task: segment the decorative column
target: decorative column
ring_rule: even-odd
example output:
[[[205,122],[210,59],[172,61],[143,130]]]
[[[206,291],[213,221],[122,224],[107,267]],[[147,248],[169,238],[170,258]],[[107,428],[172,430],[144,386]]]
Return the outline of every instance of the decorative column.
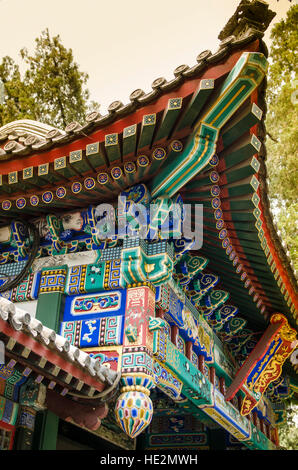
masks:
[[[36,418],[37,412],[45,410],[46,386],[40,383],[36,383],[31,377],[20,387],[19,398],[19,411],[16,431],[15,448],[17,450],[32,450],[34,443],[34,439],[38,435],[39,437],[39,430],[35,434]]]
[[[41,275],[40,287],[36,314],[36,318],[43,323],[43,325],[53,330],[58,333],[60,325],[60,321],[63,308],[65,281],[66,283],[67,265],[62,265],[64,266],[47,268],[43,269]],[[46,411],[37,413],[34,440],[34,448],[41,450],[56,450],[56,444],[58,431],[59,417],[47,409]]]
[[[152,357],[153,343],[153,335],[149,328],[149,318],[155,316],[155,295],[151,286],[138,284],[127,289],[124,334],[123,352],[122,356],[121,393],[117,401],[115,411],[117,420],[120,426],[130,437],[134,438],[140,434],[150,423],[153,415],[153,406],[150,397],[150,391],[155,385],[153,370],[153,361]]]

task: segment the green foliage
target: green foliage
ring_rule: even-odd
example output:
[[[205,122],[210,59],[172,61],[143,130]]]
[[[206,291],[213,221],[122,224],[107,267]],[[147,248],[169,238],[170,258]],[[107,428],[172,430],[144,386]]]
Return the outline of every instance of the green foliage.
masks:
[[[5,56],[0,64],[0,78],[4,86],[5,102],[1,105],[0,103],[0,126],[17,119],[27,118],[30,119],[34,119],[34,113],[30,110],[29,99],[26,88],[21,78],[19,68],[9,56]]]
[[[270,88],[273,93],[278,93],[280,89],[281,84],[289,81],[290,78],[297,73],[297,62],[296,55],[297,57],[298,39],[297,25],[298,19],[298,5],[295,5],[288,10],[286,20],[283,19],[273,27],[271,34],[272,44],[270,54],[272,64],[270,68],[270,76],[271,84]]]
[[[80,71],[78,65],[74,60],[72,50],[65,48],[61,42],[59,35],[51,38],[47,28],[36,40],[35,50],[31,56],[25,47],[20,52],[22,58],[27,67],[23,79],[20,73],[19,68],[10,57],[4,57],[0,66],[0,75],[5,87],[5,103],[0,106],[0,125],[19,119],[27,118],[32,119],[62,128],[72,121],[84,121],[87,113],[91,110],[97,110],[99,105],[93,102],[88,104],[89,92],[86,88],[88,75]]]
[[[298,450],[298,428],[295,422],[295,416],[297,420],[298,410],[298,406],[290,403],[286,408],[286,418],[284,422],[279,426],[279,438],[281,447],[287,450]]]
[[[294,5],[289,10],[286,18],[275,25],[271,32],[272,44],[270,58],[271,64],[268,77],[268,109],[266,125],[270,139],[267,140],[267,165],[269,181],[269,194],[276,217],[276,221],[282,235],[283,240],[287,243],[291,257],[297,270],[298,266],[298,240],[297,236],[298,218],[297,184],[298,176],[298,163],[297,159],[298,147],[297,102],[298,83],[297,79],[297,64],[298,32],[297,28],[298,18],[298,6]]]
[[[269,69],[267,94],[268,108],[266,123],[267,131],[270,137],[267,141],[267,165],[269,180],[269,195],[281,236],[287,245],[296,269],[298,269],[298,201],[297,197],[298,163],[297,157],[298,145],[297,110],[298,106],[297,95],[298,90],[297,67],[298,32],[297,28],[298,20],[298,6],[294,5],[288,10],[287,17],[275,25],[271,32],[272,43],[270,55],[270,61],[271,65]],[[287,450],[298,450],[298,427],[293,418],[298,415],[298,406],[293,404],[293,398],[286,405],[286,416],[283,424],[279,426],[280,445]]]

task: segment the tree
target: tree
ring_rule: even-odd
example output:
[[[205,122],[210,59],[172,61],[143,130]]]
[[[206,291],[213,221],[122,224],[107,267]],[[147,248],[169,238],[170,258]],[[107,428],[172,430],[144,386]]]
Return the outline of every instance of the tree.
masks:
[[[298,150],[297,105],[298,82],[297,77],[297,61],[296,56],[298,44],[298,33],[297,29],[298,13],[298,6],[294,5],[288,10],[287,17],[275,25],[271,32],[272,44],[270,54],[271,65],[269,69],[267,94],[268,106],[266,125],[269,138],[267,142],[267,165],[269,180],[269,195],[276,217],[276,221],[283,238],[288,246],[290,254],[296,269],[298,268],[298,240],[297,236],[298,226],[298,213],[297,190],[298,166],[297,156]]]
[[[295,417],[297,420],[297,415],[298,411],[297,400],[296,402],[290,399],[290,401],[286,403],[286,418],[283,423],[279,425],[279,439],[281,447],[287,450],[298,450],[298,428],[295,422]]]
[[[287,244],[296,269],[298,268],[298,203],[297,196],[298,162],[297,158],[298,148],[297,107],[297,93],[298,89],[297,72],[297,61],[296,57],[298,44],[298,33],[297,29],[298,13],[298,6],[294,5],[288,10],[287,17],[275,25],[271,32],[272,44],[270,54],[270,65],[268,77],[267,97],[268,107],[266,122],[267,132],[269,136],[267,143],[267,165],[269,180],[269,195],[276,217],[277,224],[283,238]],[[286,404],[286,419],[279,427],[280,443],[282,447],[288,450],[298,450],[298,428],[293,419],[297,414],[298,408],[293,397]]]
[[[3,85],[3,102],[1,99],[0,108],[0,126],[17,119],[27,118],[30,119],[34,119],[35,115],[30,108],[29,99],[26,88],[21,78],[21,77],[18,65],[9,57],[5,55],[0,66],[0,79]]]
[[[20,52],[21,56],[27,67],[22,80],[19,68],[10,57],[4,57],[0,66],[0,76],[5,86],[5,103],[0,108],[0,126],[15,119],[29,118],[58,127],[63,128],[72,121],[84,121],[87,113],[91,110],[97,110],[99,106],[96,102],[88,103],[89,92],[86,86],[88,74],[80,71],[78,65],[74,60],[72,49],[66,49],[61,42],[59,35],[51,38],[47,28],[35,41],[35,50],[31,56],[25,47]]]

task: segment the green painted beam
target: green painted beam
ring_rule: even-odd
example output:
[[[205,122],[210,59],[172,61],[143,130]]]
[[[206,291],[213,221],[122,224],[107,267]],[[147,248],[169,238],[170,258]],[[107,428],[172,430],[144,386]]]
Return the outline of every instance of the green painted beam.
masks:
[[[88,160],[83,153],[83,150],[77,150],[75,151],[71,151],[69,155],[69,162],[72,168],[74,168],[78,173],[83,174],[88,172],[93,169]]]
[[[259,226],[258,222],[261,223],[261,222],[260,218],[256,223],[250,222],[245,222],[232,221],[233,226],[236,231],[239,231],[239,235],[241,234],[242,237],[242,232],[253,232],[257,229],[257,223]]]
[[[189,103],[179,122],[177,127],[177,131],[178,131],[186,127],[192,127],[196,121],[205,104],[210,96],[214,89],[214,79],[202,79],[197,89]]]
[[[263,54],[246,52],[242,54],[240,58],[229,74],[219,90],[218,97],[198,123],[188,143],[179,156],[172,162],[170,166],[165,166],[161,172],[153,178],[151,186],[151,193],[154,198],[162,194],[166,194],[171,197],[206,166],[214,155],[220,130],[236,112],[258,86],[263,79],[268,67],[268,64]],[[231,191],[236,195],[244,191],[249,192],[247,188],[238,189],[237,192]],[[255,182],[251,180],[250,185],[254,186]]]
[[[260,140],[253,134],[249,135],[244,137],[240,140],[242,141],[237,142],[233,145],[227,149],[223,150],[219,155],[219,160],[224,159],[225,165],[225,169],[227,169],[244,161],[252,157],[260,151],[261,145]]]
[[[239,292],[244,292],[248,289],[245,288],[245,280],[241,281],[240,275],[235,272],[237,271],[232,269],[234,268],[222,259],[220,265],[216,264],[211,264],[211,268],[214,272],[218,274],[222,282],[224,283],[225,277],[224,275],[227,274],[229,275],[229,285],[233,285],[235,289],[236,285],[240,288]],[[269,299],[274,299],[277,303],[283,304],[282,299],[277,290],[268,282],[258,277],[258,281],[261,286],[261,288],[265,293]],[[248,278],[252,277],[248,272]],[[231,288],[229,292],[234,292]]]
[[[110,164],[112,164],[116,162],[121,160],[121,152],[120,148],[119,135],[116,133],[112,133],[114,134],[109,134],[105,135],[105,149],[108,160]]]
[[[159,124],[158,129],[154,138],[154,142],[156,143],[160,140],[166,138],[170,135],[176,121],[181,111],[183,99],[180,97],[175,98],[170,98],[168,101],[167,107],[164,112],[161,120]]]
[[[199,407],[200,405],[212,403],[212,387],[209,381],[178,349],[171,341],[166,341],[166,353],[165,364],[183,383],[182,393],[194,404]],[[156,331],[153,336],[156,337]]]
[[[42,179],[47,181],[47,183],[54,184],[58,182],[65,181],[66,178],[65,178],[63,174],[58,172],[56,174],[55,169],[55,164],[53,163],[44,163],[46,164],[42,164],[38,165],[38,169],[37,173],[38,177],[41,177]],[[66,162],[66,157],[63,157],[65,160]]]
[[[236,167],[232,167],[232,169],[226,170],[224,173],[224,175],[228,184],[231,183],[241,180],[256,173],[258,173],[260,167],[260,163],[258,161],[255,157],[253,157],[248,160],[244,162]]]
[[[31,166],[33,167],[28,167],[23,169],[22,174],[23,180],[26,185],[27,180],[29,184],[31,184],[36,187],[41,187],[47,185],[48,185],[48,181],[42,177],[38,175],[38,167],[35,167]]]
[[[215,183],[211,181],[210,176],[212,171],[211,169],[209,173],[205,172],[204,174],[200,175],[199,175],[194,179],[193,179],[187,184],[183,187],[183,190],[187,191],[191,191],[195,189],[198,189],[202,187],[212,187]]]
[[[8,185],[7,176],[1,174],[0,177],[0,193],[3,193],[8,194],[12,193],[12,190],[10,186]]]
[[[122,152],[123,156],[130,154],[134,155],[136,151],[137,139],[137,126],[138,125],[134,124],[123,129],[123,137]]]
[[[138,150],[148,146],[150,147],[152,142],[154,132],[156,123],[156,114],[151,114],[147,115],[144,115],[142,121],[139,140],[138,143]]]
[[[78,173],[72,167],[68,162],[66,156],[62,156],[64,157],[59,157],[55,159],[53,164],[53,168],[56,173],[56,174],[60,176],[60,181],[64,179],[70,179],[74,177],[74,176],[78,176]]]
[[[108,163],[104,153],[103,147],[104,145],[103,143],[95,142],[90,144],[86,145],[86,157],[92,167],[92,168],[96,169],[101,167],[105,167]]]
[[[246,245],[246,247],[251,248],[260,252],[264,252],[263,251],[260,244],[256,241],[247,240],[241,239],[241,245],[243,249]],[[239,240],[229,233],[229,238],[231,242],[235,249],[236,251]],[[216,233],[209,231],[208,234],[210,236],[209,240],[213,240],[212,239],[216,240],[218,239],[220,245],[218,246],[222,246],[222,239],[221,241],[217,235],[216,237]],[[205,230],[206,232],[207,234],[207,230]]]
[[[277,287],[275,290],[274,286],[275,282],[271,272],[263,265],[256,265],[253,261],[248,258],[249,265],[246,269],[245,266],[246,260],[240,257],[237,265],[242,264],[245,271],[247,271],[249,276],[249,268],[253,269],[253,273],[250,275],[255,275],[259,280],[260,283],[264,285],[268,289],[276,292],[280,292]],[[229,265],[230,262],[233,267],[232,261],[226,256],[227,261],[225,261],[225,258],[218,253],[216,253],[217,259],[221,259],[221,263],[226,263]],[[231,273],[235,272],[235,278],[236,276],[236,267],[234,270],[231,266]],[[210,258],[211,250],[207,248],[206,253],[208,253]],[[224,268],[228,270],[228,267]],[[240,279],[240,275],[239,276]]]
[[[248,211],[254,212],[254,216],[253,219],[249,216],[249,220],[257,220],[260,216],[261,212],[257,207],[259,203],[260,199],[256,192],[252,193],[231,199],[225,197],[221,197],[221,209],[228,212],[237,221],[247,219],[243,219]],[[206,207],[210,207],[212,199],[211,195],[209,200],[201,200],[201,192],[192,190],[188,192],[184,192],[184,188],[181,192],[184,202],[193,203],[197,203],[198,204],[202,203],[206,205]],[[241,212],[238,211],[245,211]]]
[[[259,185],[259,183],[258,179],[254,176],[250,177],[248,177],[234,183],[225,186],[226,189],[229,197],[235,197],[254,193],[258,189]]]
[[[255,103],[251,103],[248,108],[246,106],[239,114],[233,118],[229,124],[222,132],[222,139],[224,147],[228,147],[230,145],[248,130],[256,124],[260,123],[262,116],[263,112]]]

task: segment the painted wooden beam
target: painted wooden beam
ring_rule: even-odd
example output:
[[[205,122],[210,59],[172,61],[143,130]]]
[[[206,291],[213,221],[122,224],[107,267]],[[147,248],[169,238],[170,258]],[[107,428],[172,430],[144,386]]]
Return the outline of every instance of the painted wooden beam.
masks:
[[[154,178],[151,187],[151,193],[153,197],[163,194],[166,194],[171,197],[183,186],[208,164],[214,153],[220,130],[235,113],[262,81],[266,72],[268,64],[264,55],[259,53],[243,53],[223,84],[220,90],[218,98],[211,106],[206,113],[200,120],[188,144],[180,155],[169,165],[165,166],[163,170]]]
[[[24,168],[22,172],[22,175],[25,185],[27,181],[31,184],[36,187],[42,187],[48,184],[47,180],[38,175],[38,167],[31,166],[31,167]]]
[[[109,134],[105,135],[105,149],[108,159],[109,163],[112,164],[116,162],[121,160],[121,154],[119,138],[119,134],[115,133],[111,134]]]
[[[123,131],[123,138],[122,151],[123,157],[130,154],[133,155],[135,154],[137,142],[137,126],[138,125],[134,124],[132,125],[124,128]]]
[[[138,143],[138,150],[142,149],[144,147],[151,146],[152,141],[156,123],[156,113],[152,114],[144,115],[142,121],[139,140]]]
[[[55,174],[60,175],[60,182],[63,178],[66,179],[70,179],[76,176],[78,176],[78,172],[69,164],[67,156],[63,156],[55,159],[53,165],[53,170],[57,173]]]
[[[240,113],[232,119],[228,126],[223,130],[222,135],[222,139],[224,147],[228,147],[230,145],[253,126],[261,122],[263,112],[255,103],[251,103],[248,108],[246,108]]]
[[[181,118],[178,123],[177,132],[185,127],[192,127],[196,121],[206,102],[210,95],[214,89],[214,79],[202,79],[198,87]]]
[[[92,171],[93,169],[88,160],[84,154],[82,149],[80,150],[71,151],[69,155],[69,162],[72,168],[74,168],[79,174],[83,174]]]
[[[92,168],[96,169],[102,167],[102,168],[106,166],[108,162],[105,156],[105,153],[103,149],[104,146],[103,143],[97,142],[93,142],[95,143],[87,144],[86,147],[86,151],[85,149],[87,159]]]
[[[259,396],[257,400],[248,392],[242,404],[241,414],[246,415],[252,411],[270,383],[278,378],[282,370],[282,366],[284,362],[298,343],[296,331],[290,328],[286,319],[283,315],[277,313],[272,316],[270,320],[270,324],[260,340],[250,355],[246,360],[238,372],[233,382],[226,392],[226,400],[231,400],[244,383],[249,390],[255,391]]]
[[[156,134],[154,138],[154,142],[156,143],[160,140],[164,138],[168,138],[179,115],[181,111],[183,99],[180,97],[175,98],[170,98],[168,101],[167,107],[164,112]]]
[[[54,163],[42,163],[44,164],[39,164],[38,167],[37,176],[40,177],[45,180],[50,184],[54,184],[60,181],[65,181],[66,179],[63,174],[55,173]]]

